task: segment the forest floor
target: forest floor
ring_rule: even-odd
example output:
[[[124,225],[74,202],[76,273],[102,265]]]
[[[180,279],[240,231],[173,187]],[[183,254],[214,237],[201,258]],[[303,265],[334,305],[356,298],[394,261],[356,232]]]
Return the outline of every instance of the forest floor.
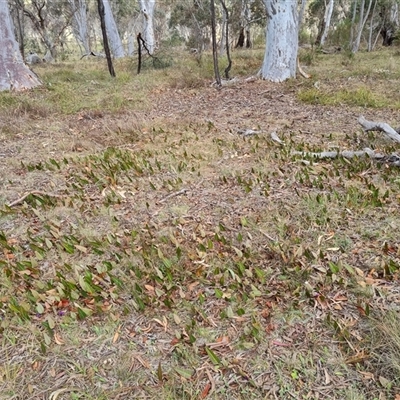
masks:
[[[263,52],[235,54],[242,76],[219,89],[210,86],[211,66],[186,60],[180,67],[145,71],[137,78],[131,65],[117,64],[117,80],[107,77],[103,63],[67,63],[36,67],[44,88],[21,94],[0,92],[0,399],[400,399],[400,246],[397,234],[400,227],[400,185],[399,168],[367,158],[319,160],[297,155],[293,151],[358,150],[368,147],[390,154],[400,151],[379,132],[365,133],[357,122],[359,116],[399,127],[400,53],[392,49],[357,56],[303,54],[311,79],[300,78],[280,84],[245,78],[256,71]],[[250,129],[258,132],[247,136],[242,133]],[[282,142],[271,139],[273,131]]]

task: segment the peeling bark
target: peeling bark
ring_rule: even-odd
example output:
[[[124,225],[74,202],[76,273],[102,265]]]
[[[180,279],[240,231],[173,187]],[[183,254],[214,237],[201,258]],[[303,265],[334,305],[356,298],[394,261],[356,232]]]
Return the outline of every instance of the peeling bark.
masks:
[[[0,90],[21,90],[33,88],[41,84],[39,79],[24,63],[17,43],[15,39],[13,27],[8,7],[8,3],[3,0],[0,4],[0,68]]]

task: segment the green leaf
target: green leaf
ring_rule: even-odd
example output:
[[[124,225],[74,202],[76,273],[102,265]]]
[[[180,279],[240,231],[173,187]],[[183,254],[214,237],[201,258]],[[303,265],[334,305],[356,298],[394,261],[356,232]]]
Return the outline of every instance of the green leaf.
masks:
[[[36,306],[36,312],[40,314],[43,314],[44,312],[44,308],[42,304],[40,303],[39,302]]]
[[[177,367],[174,367],[175,371],[181,376],[187,379],[190,379],[192,376],[194,372],[194,370],[185,369]]]
[[[228,306],[226,310],[226,314],[228,318],[233,318],[234,316],[234,314],[231,306]]]
[[[75,250],[74,246],[66,242],[63,242],[62,244],[65,250],[68,254],[72,254],[76,251]]]
[[[83,319],[90,315],[93,312],[90,309],[81,307],[78,307],[77,309],[78,313],[78,317],[79,319]]]
[[[253,285],[251,285],[252,290],[252,294],[254,297],[258,297],[262,295],[261,291]]]
[[[331,271],[333,274],[337,274],[340,270],[339,266],[335,264],[334,263],[329,261],[329,264],[328,262]]]
[[[157,375],[159,382],[162,382],[163,380],[163,373],[161,365],[161,362],[159,362],[157,370]]]
[[[93,293],[93,290],[91,286],[86,282],[82,276],[80,276],[79,279],[79,284],[83,290],[89,293]]]
[[[51,344],[51,339],[49,335],[47,333],[43,332],[43,336],[45,344],[48,346]]]
[[[212,350],[207,347],[206,346],[206,351],[211,361],[214,365],[219,365],[221,364],[221,360],[219,358]]]
[[[52,331],[55,327],[55,322],[53,318],[49,315],[46,319],[49,327]]]
[[[351,275],[355,275],[356,274],[353,268],[354,267],[352,267],[346,263],[343,264],[346,269]]]

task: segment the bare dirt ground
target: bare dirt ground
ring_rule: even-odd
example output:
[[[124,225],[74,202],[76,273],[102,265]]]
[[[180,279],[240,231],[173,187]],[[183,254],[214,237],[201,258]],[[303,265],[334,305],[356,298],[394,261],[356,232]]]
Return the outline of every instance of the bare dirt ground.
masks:
[[[396,170],[370,161],[346,162],[342,160],[307,164],[290,155],[290,149],[360,149],[367,146],[392,149],[380,136],[364,135],[356,121],[362,113],[367,119],[395,123],[399,111],[342,106],[336,107],[300,104],[296,98],[299,82],[284,86],[255,80],[221,88],[156,89],[146,99],[152,106],[146,111],[135,111],[134,104],[117,114],[89,111],[71,115],[34,115],[28,110],[15,109],[15,115],[2,115],[0,140],[0,203],[3,207],[34,190],[54,198],[49,205],[36,208],[22,201],[1,217],[0,227],[11,250],[4,247],[4,258],[10,266],[15,260],[36,259],[35,265],[6,279],[1,295],[3,317],[0,380],[0,399],[121,399],[154,398],[177,399],[230,398],[389,399],[399,395],[392,368],[384,369],[379,338],[371,345],[375,330],[364,319],[371,313],[397,311],[400,300],[397,273],[400,252],[396,232],[400,224]],[[84,306],[93,312],[98,297],[67,299],[57,293],[57,269],[76,264],[75,275],[83,274],[83,266],[97,265],[104,259],[110,260],[123,289],[103,276],[101,308],[105,311],[77,321],[67,315]],[[112,147],[120,151],[115,156],[137,163],[130,176],[123,168],[103,172],[103,153]],[[14,294],[31,316],[29,324],[11,317],[9,312]],[[51,159],[70,161],[61,168],[37,167]],[[47,311],[40,312],[23,296],[29,291]],[[89,250],[95,239],[105,243],[102,255]],[[34,238],[46,238],[41,253],[30,244]],[[41,288],[23,277],[30,274],[50,286]],[[237,132],[243,129],[256,129],[260,134],[245,138]],[[273,131],[287,144],[282,146],[270,140]],[[68,237],[75,248],[56,247]]]

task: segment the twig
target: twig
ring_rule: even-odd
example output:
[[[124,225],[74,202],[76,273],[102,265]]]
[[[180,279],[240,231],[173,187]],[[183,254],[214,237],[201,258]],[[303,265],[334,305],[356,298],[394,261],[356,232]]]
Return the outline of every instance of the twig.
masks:
[[[206,373],[210,382],[211,386],[211,388],[208,394],[209,397],[215,390],[215,381],[214,379],[211,375],[208,369],[206,369]]]
[[[272,140],[280,144],[281,144],[285,143],[280,139],[275,131],[273,133],[272,131],[270,135]]]
[[[261,230],[258,231],[268,239],[273,242],[277,242],[277,239],[275,239],[263,231]]]
[[[175,192],[172,193],[168,195],[162,199],[157,202],[159,204],[164,202],[169,199],[173,197],[179,196],[179,195],[184,194],[189,190],[185,189],[182,189],[182,190]]]
[[[28,197],[31,195],[39,195],[53,197],[57,198],[61,198],[62,196],[54,194],[50,194],[42,191],[33,191],[26,193],[26,194],[14,201],[8,204],[7,203],[7,207],[13,207],[21,203]]]
[[[311,75],[307,74],[302,68],[300,64],[299,58],[297,61],[298,70],[301,76],[302,76],[307,79],[311,78]]]

